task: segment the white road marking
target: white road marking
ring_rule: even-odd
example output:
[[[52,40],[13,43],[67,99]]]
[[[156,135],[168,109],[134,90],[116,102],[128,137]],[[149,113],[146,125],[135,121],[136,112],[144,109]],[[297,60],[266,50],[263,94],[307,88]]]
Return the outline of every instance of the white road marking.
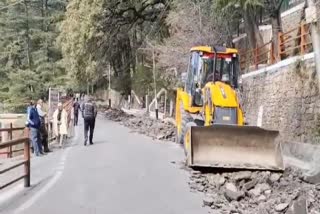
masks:
[[[30,207],[44,194],[56,183],[61,176],[62,175],[62,171],[57,171],[54,177],[41,189],[32,197],[18,208],[19,209],[16,209],[14,213],[19,214],[17,213],[22,213],[22,212]]]
[[[43,195],[49,191],[57,182],[61,177],[63,173],[65,167],[66,159],[68,154],[71,149],[71,147],[67,147],[69,148],[65,149],[63,154],[56,169],[55,170],[55,174],[45,186],[39,190],[28,200],[20,206],[13,212],[16,214],[23,213],[23,211],[29,208],[34,204],[35,204],[38,199]],[[76,130],[73,142],[77,142],[79,137],[78,133]]]

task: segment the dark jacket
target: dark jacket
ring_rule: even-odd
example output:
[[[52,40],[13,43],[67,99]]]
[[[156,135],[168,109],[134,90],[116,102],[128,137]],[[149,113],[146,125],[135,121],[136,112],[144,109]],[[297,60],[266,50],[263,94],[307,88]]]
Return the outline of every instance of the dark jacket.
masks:
[[[82,109],[82,115],[84,119],[95,119],[97,115],[97,108],[95,104],[96,103],[94,103],[90,101],[83,103],[82,106],[81,111]]]
[[[28,115],[28,125],[29,127],[39,129],[41,125],[40,117],[36,108],[35,107],[31,107],[29,110]]]
[[[78,115],[79,109],[80,109],[80,105],[76,100],[76,103],[75,101],[73,105],[74,109],[74,114]]]

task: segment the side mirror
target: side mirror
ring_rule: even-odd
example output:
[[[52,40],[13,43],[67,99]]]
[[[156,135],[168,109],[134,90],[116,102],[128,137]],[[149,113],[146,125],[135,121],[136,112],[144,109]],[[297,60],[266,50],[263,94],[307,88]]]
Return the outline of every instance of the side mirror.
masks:
[[[187,79],[187,72],[183,72],[182,74],[181,72],[181,81],[182,83],[186,83]]]

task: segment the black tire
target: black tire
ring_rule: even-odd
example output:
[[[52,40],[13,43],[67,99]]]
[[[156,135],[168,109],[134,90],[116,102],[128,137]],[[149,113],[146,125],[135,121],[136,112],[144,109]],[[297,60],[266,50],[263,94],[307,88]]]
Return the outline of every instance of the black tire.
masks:
[[[182,119],[181,126],[181,131],[179,135],[179,137],[177,134],[178,140],[177,138],[177,143],[182,144],[183,146],[184,131],[186,127],[187,123],[193,121],[193,119],[190,114],[185,111],[184,110],[183,108],[181,111],[182,116],[181,114]]]
[[[185,155],[188,156],[188,152],[186,148],[185,141],[184,143],[185,136],[188,131],[191,127],[194,127],[198,125],[192,120],[188,122],[187,122],[182,132],[182,135],[183,147]]]

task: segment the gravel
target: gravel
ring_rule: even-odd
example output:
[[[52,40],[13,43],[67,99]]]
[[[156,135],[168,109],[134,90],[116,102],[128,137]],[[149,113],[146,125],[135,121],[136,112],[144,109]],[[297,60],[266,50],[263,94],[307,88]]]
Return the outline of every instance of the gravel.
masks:
[[[175,129],[174,125],[169,122],[167,122],[160,120],[156,120],[151,118],[147,115],[143,115],[138,117],[132,116],[134,115],[129,115],[124,112],[120,110],[117,110],[113,109],[111,110],[107,110],[106,113],[106,118],[113,121],[119,122],[125,126],[130,128],[131,129],[135,132],[146,135],[153,138],[154,139],[164,141],[170,141],[174,142],[175,140]]]
[[[288,168],[283,174],[279,173],[273,173],[268,171],[236,172],[204,173],[191,173],[190,189],[193,191],[203,192],[205,200],[203,204],[211,208],[212,213],[230,213],[253,214],[276,214],[280,213],[287,214],[300,214],[301,210],[306,209],[302,206],[306,206],[310,214],[319,214],[320,210],[320,197],[319,186],[310,184],[303,181],[301,174],[297,169]],[[301,202],[303,198],[307,203]],[[219,182],[222,178],[224,182]]]

